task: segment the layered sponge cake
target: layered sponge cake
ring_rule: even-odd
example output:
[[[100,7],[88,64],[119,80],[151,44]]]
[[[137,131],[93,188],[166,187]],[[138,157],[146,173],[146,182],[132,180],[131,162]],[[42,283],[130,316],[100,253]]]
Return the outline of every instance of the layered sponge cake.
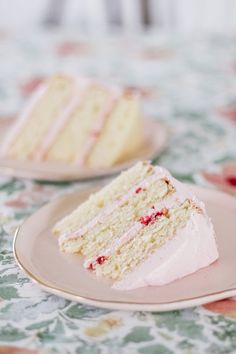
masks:
[[[114,289],[127,290],[150,285],[162,285],[184,276],[210,264],[218,258],[218,254],[213,226],[207,214],[203,203],[184,185],[172,177],[167,170],[158,166],[153,166],[147,162],[139,162],[135,166],[124,172],[112,182],[98,192],[93,195],[70,214],[57,223],[54,227],[53,232],[59,235],[59,244],[61,251],[68,253],[75,253],[84,257],[84,267],[99,276],[112,280]]]
[[[143,142],[143,133],[142,120],[137,95],[120,88],[102,84],[94,80],[86,78],[76,78],[64,75],[57,75],[41,86],[38,90],[12,130],[10,131],[2,145],[0,153],[2,157],[24,160],[51,161],[74,164],[79,166],[100,167],[108,167],[125,160],[134,154],[136,150],[140,148]]]

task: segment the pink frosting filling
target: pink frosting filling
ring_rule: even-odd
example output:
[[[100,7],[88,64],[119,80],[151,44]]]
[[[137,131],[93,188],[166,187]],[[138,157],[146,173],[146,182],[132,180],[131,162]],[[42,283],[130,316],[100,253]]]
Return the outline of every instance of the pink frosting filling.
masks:
[[[121,197],[109,205],[105,207],[93,218],[87,223],[81,227],[77,230],[62,234],[59,238],[59,244],[62,245],[66,241],[77,238],[82,236],[90,230],[100,221],[106,216],[112,213],[115,209],[121,205],[133,195],[138,187],[146,188],[157,179],[166,178],[170,179],[170,174],[164,169],[158,166],[155,166],[153,174],[137,184]]]
[[[110,96],[106,105],[104,109],[100,114],[97,119],[96,125],[93,128],[90,133],[88,137],[84,146],[77,156],[75,160],[75,163],[79,166],[83,166],[88,155],[98,138],[101,133],[104,126],[109,116],[112,111],[115,104],[117,100],[121,94],[121,92],[117,90],[117,91],[113,90],[115,91],[111,91]]]
[[[133,239],[137,234],[139,231],[145,227],[146,226],[138,221],[135,221],[131,227],[122,235],[121,234],[120,238],[113,241],[104,249],[97,255],[94,257],[85,261],[84,263],[84,267],[87,268],[89,264],[94,263],[99,256],[109,256],[122,246]],[[186,200],[186,197],[182,196],[181,197],[178,193],[174,193],[174,194],[168,197],[164,200],[154,204],[154,207],[156,211],[160,211],[164,208],[168,209],[177,203],[180,204]],[[147,215],[151,215],[153,212],[153,208],[146,213]]]
[[[76,81],[75,90],[75,95],[74,95],[69,103],[57,118],[53,124],[41,145],[36,151],[33,155],[33,158],[38,161],[42,160],[49,149],[52,145],[58,135],[65,125],[69,118],[73,112],[80,104],[83,100],[84,97],[86,93],[86,89],[89,85],[89,80],[84,80],[80,79],[78,83],[78,85]]]

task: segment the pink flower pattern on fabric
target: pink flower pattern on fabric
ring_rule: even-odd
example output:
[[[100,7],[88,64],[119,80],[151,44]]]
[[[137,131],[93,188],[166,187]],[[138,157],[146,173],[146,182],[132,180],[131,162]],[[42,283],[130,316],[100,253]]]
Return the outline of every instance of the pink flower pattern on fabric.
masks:
[[[231,194],[236,195],[236,163],[232,162],[234,163],[227,163],[223,165],[222,164],[222,169],[220,172],[216,173],[207,172],[203,172],[203,177],[209,182],[218,188],[226,192]]]

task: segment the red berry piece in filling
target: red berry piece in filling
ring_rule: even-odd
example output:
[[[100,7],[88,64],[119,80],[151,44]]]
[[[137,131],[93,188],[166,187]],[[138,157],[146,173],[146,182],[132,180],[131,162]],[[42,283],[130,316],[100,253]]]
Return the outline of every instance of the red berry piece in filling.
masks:
[[[156,220],[157,218],[164,215],[162,211],[158,212],[157,212],[153,215]]]
[[[96,260],[96,262],[100,265],[104,263],[107,259],[109,257],[103,256],[99,256]]]
[[[154,212],[150,215],[145,215],[147,216],[140,217],[139,222],[144,225],[146,226],[150,223],[153,224],[155,220],[157,220],[160,216],[167,215],[168,211],[166,208],[165,208],[160,211],[156,212]]]
[[[151,216],[148,215],[140,217],[139,222],[140,220],[140,223],[146,226],[150,223],[152,219],[151,220]]]
[[[144,190],[140,187],[138,187],[135,191],[136,194],[140,193],[140,192]]]
[[[88,270],[94,270],[95,269],[93,263],[90,263],[88,267]]]

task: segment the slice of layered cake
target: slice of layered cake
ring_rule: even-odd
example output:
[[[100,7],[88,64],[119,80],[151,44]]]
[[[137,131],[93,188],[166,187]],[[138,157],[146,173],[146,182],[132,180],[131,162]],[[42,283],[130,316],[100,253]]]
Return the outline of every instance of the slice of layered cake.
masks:
[[[99,167],[108,167],[125,160],[132,156],[136,150],[140,148],[143,142],[142,121],[137,95],[123,89],[102,84],[94,80],[86,78],[76,78],[64,75],[57,75],[41,86],[35,94],[28,106],[16,124],[7,136],[1,147],[1,156],[16,159],[21,159],[56,161],[84,166]]]
[[[199,201],[189,188],[175,179],[163,168],[151,165],[147,162],[139,162],[135,166],[124,172],[112,182],[95,194],[91,195],[89,199],[55,225],[53,232],[59,235],[59,245],[61,250],[68,253],[75,253],[84,257],[84,265],[88,270],[113,281],[113,288],[122,290],[126,290],[151,285],[163,285],[194,272],[218,259],[218,255],[213,226],[206,212],[203,202]]]

